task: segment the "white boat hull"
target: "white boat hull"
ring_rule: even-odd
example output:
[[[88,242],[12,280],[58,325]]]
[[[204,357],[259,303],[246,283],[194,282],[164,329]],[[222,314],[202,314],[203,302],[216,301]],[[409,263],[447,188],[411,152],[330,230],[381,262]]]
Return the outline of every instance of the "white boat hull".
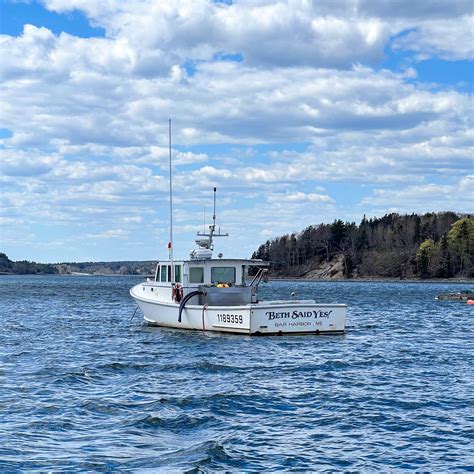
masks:
[[[211,306],[191,304],[184,306],[181,317],[181,322],[178,321],[179,303],[158,301],[152,297],[139,292],[143,285],[137,285],[129,291],[144,314],[145,320],[151,324],[173,328],[225,332],[252,335],[300,334],[304,333],[323,334],[339,334],[344,332],[347,308],[344,304],[318,304],[310,300],[268,301],[236,306]]]

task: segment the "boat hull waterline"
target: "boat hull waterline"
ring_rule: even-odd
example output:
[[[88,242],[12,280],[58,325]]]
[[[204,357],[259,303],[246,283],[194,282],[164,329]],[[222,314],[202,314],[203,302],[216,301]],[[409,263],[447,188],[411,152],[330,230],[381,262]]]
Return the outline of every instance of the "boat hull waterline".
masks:
[[[245,305],[231,306],[186,305],[182,311],[181,322],[178,321],[179,303],[158,301],[150,297],[144,297],[139,291],[143,285],[138,284],[129,291],[142,311],[145,319],[149,324],[173,328],[222,332],[251,335],[310,334],[344,334],[347,308],[345,304],[319,304],[312,300],[296,300],[262,301]]]

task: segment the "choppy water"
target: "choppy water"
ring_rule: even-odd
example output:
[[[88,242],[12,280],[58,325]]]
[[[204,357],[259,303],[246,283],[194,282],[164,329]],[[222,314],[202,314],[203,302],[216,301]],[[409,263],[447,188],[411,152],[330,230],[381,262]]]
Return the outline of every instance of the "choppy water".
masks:
[[[343,336],[303,336],[256,338],[145,327],[139,314],[130,322],[135,306],[127,291],[138,279],[131,277],[0,277],[0,471],[90,470],[263,471],[371,471],[390,470],[453,471],[474,470],[474,345],[473,338],[474,306],[458,303],[433,301],[438,292],[468,288],[467,284],[273,282],[264,287],[265,297],[285,298],[294,290],[298,297],[327,302],[343,302],[349,305],[348,332]]]

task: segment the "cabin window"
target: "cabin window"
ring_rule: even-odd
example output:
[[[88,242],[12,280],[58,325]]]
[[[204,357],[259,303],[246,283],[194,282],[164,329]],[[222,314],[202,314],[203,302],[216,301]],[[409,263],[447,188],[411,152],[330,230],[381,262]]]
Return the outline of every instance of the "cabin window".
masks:
[[[180,265],[176,265],[175,268],[175,282],[183,283],[182,282],[182,266]]]
[[[170,264],[168,267],[167,265],[168,276],[168,280],[166,281],[171,282],[172,280],[172,268]]]
[[[189,282],[192,283],[204,283],[204,267],[190,267],[189,270]]]
[[[235,283],[235,279],[236,275],[235,267],[211,267],[211,281],[213,284],[222,282],[231,283]]]
[[[166,282],[167,280],[167,266],[163,265],[161,267],[161,276],[160,281],[162,282]]]

